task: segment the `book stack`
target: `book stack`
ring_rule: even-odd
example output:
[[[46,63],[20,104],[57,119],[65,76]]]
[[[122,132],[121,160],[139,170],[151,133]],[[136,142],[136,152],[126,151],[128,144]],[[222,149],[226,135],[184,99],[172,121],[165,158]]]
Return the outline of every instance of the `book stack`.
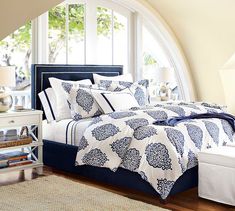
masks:
[[[0,168],[11,167],[24,165],[29,164],[30,164],[34,161],[28,159],[28,154],[30,154],[25,152],[19,151],[12,151],[14,152],[2,153],[0,155]]]

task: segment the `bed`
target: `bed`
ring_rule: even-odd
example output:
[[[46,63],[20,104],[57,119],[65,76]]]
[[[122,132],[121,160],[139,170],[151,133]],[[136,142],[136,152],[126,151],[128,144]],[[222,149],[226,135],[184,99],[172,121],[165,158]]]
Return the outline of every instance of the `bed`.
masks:
[[[65,140],[55,140],[57,137],[50,137],[48,134],[47,139],[43,140],[44,144],[43,149],[44,159],[44,164],[64,171],[73,173],[91,179],[111,185],[134,190],[141,191],[141,192],[155,196],[160,196],[149,183],[142,179],[138,173],[132,172],[122,168],[118,168],[116,172],[114,172],[106,168],[102,168],[85,165],[81,166],[75,166],[74,162],[76,158],[78,147],[70,144]],[[50,86],[48,78],[53,77],[66,80],[72,80],[91,79],[93,82],[92,74],[96,73],[107,76],[115,76],[123,74],[123,70],[122,66],[108,66],[86,65],[56,65],[34,64],[32,67],[32,107],[35,109],[43,110],[38,97],[38,93]],[[175,183],[169,195],[173,195],[197,186],[198,182],[198,171],[196,166],[186,171]],[[54,126],[48,125],[47,130]]]

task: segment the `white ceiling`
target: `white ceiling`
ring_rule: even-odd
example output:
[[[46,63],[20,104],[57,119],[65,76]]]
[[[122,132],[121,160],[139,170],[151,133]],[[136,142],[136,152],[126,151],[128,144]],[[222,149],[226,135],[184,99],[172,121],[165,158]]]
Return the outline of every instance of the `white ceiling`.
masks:
[[[1,40],[8,35],[29,21],[35,18],[49,9],[63,1],[61,0],[1,0],[0,3],[0,40]]]

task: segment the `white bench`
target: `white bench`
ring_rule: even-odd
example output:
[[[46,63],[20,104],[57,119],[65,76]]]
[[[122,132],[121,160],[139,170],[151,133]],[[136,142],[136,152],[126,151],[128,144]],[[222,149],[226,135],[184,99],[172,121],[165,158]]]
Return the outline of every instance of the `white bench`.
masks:
[[[209,149],[199,152],[198,156],[199,164],[199,196],[203,198],[235,206],[235,146],[223,146]]]

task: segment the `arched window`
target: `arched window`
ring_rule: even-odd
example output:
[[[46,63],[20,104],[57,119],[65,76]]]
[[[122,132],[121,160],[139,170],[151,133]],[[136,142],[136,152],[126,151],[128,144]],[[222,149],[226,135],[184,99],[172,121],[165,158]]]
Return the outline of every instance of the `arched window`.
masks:
[[[128,54],[130,50],[129,47],[129,32],[131,12],[127,9],[109,1],[87,0],[86,1],[80,0],[72,1],[68,0],[53,8],[45,14],[38,18],[36,21],[38,23],[39,41],[43,47],[38,51],[38,60],[43,63],[72,64],[106,64],[113,65],[117,64],[124,65],[125,71],[128,71],[129,63],[129,59]]]
[[[157,13],[150,10],[136,0],[117,0],[113,1],[109,0],[67,0],[55,7],[24,26],[0,42],[0,65],[7,65],[6,61],[11,61],[10,65],[16,65],[18,74],[27,79],[30,77],[29,72],[30,63],[47,63],[70,64],[95,64],[124,65],[124,72],[131,72],[135,79],[147,78],[150,79],[150,93],[153,98],[158,90],[158,76],[157,70],[161,67],[171,68],[174,75],[175,81],[170,84],[172,90],[178,95],[178,99],[187,100],[194,100],[194,94],[186,63],[182,53],[178,47],[176,41],[164,22]],[[14,43],[14,46],[8,45],[7,42]]]
[[[143,18],[141,26],[142,47],[141,52],[142,50],[142,59],[141,78],[145,78],[149,80],[150,84],[150,95],[153,99],[156,98],[159,100],[159,95],[161,83],[166,82],[168,89],[172,90],[171,99],[182,99],[182,96],[180,94],[178,85],[175,73],[172,68],[169,59],[164,51],[164,50],[152,31],[147,22]],[[161,76],[168,68],[170,74],[168,79]],[[167,81],[161,81],[165,79]]]
[[[150,78],[150,69],[155,70],[160,67],[171,67],[166,55],[151,30],[146,21],[144,21],[144,17],[134,10],[108,0],[99,1],[97,0],[67,0],[55,7],[37,19],[39,38],[38,42],[42,42],[38,47],[38,57],[37,62],[44,63],[79,64],[116,64],[124,66],[124,72],[131,72],[136,79],[147,78],[151,80],[150,87],[152,96],[155,96],[157,92],[157,82],[154,78]],[[177,83],[174,83],[174,88],[178,95]],[[139,18],[143,21],[138,22]]]

